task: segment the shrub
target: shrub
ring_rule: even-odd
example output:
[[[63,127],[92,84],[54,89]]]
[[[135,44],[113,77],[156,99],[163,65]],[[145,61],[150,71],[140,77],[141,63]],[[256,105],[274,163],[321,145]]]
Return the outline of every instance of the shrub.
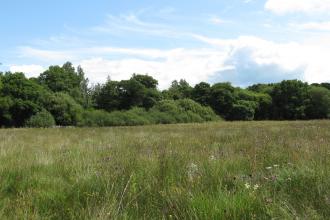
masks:
[[[255,111],[255,104],[254,102],[246,101],[240,101],[236,104],[234,104],[229,117],[230,120],[238,120],[247,121],[252,120],[254,119]]]
[[[42,112],[39,112],[31,117],[31,118],[26,121],[25,126],[30,127],[34,127],[43,128],[55,126],[55,122],[54,118],[48,111],[44,110],[40,111]]]
[[[197,103],[188,99],[183,100],[164,100],[157,103],[154,107],[147,111],[143,108],[138,108],[136,107],[130,110],[126,111],[118,111],[108,112],[100,110],[94,110],[86,111],[83,113],[81,121],[77,124],[80,126],[133,126],[137,125],[160,124],[188,123],[195,122],[201,122],[215,120],[220,118],[214,113],[212,109],[208,107],[204,107]]]
[[[63,93],[55,93],[49,97],[45,104],[46,109],[54,116],[56,123],[56,124],[64,126],[73,126],[77,125],[80,120],[81,122],[81,115],[83,111],[83,109],[72,97],[67,94]]]

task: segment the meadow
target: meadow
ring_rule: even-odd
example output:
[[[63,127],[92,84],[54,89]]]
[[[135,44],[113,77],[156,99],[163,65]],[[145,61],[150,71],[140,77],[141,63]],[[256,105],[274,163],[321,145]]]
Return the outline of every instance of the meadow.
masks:
[[[134,127],[100,128],[0,129],[0,219],[328,219],[330,214],[330,121],[302,121],[298,122],[218,122],[199,124],[162,125]]]

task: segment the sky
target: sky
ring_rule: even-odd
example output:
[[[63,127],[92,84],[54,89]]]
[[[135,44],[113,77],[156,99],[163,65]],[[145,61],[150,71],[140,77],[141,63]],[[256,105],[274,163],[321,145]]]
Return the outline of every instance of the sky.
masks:
[[[108,76],[113,80],[128,79],[133,73],[148,74],[158,79],[160,89],[167,88],[174,79],[185,79],[192,85],[204,81],[211,83],[230,81],[233,85],[245,87],[252,84],[278,82],[285,79],[297,79],[311,83],[318,82],[330,82],[330,0],[161,0],[95,0],[91,1],[71,0],[27,0],[0,0],[0,71],[24,72],[28,77],[36,77],[51,65],[61,65],[68,60],[76,66],[81,65],[91,83],[104,83]]]

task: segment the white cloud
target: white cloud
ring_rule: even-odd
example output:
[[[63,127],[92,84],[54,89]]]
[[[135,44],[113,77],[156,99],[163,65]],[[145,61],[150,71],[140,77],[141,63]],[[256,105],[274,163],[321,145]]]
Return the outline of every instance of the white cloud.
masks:
[[[209,20],[212,24],[220,25],[221,24],[227,23],[228,22],[224,20],[219,17],[215,16],[211,16]]]
[[[39,76],[40,73],[44,72],[45,69],[42,66],[38,65],[13,65],[11,66],[10,67],[10,71],[13,72],[22,72],[26,74],[28,78],[29,77],[35,77]]]
[[[330,9],[330,0],[268,0],[265,5],[265,8],[277,14],[283,14],[300,12],[303,13],[329,13]]]
[[[233,70],[224,72],[219,71],[214,77],[217,80],[229,80],[239,85],[245,85],[258,82],[270,82],[296,78],[310,82],[323,82],[330,81],[330,77],[328,57],[330,56],[330,46],[329,42],[316,40],[312,42],[297,43],[293,42],[289,43],[277,43],[259,38],[248,36],[243,36],[236,39],[227,40],[217,39],[212,39],[200,36],[201,40],[217,47],[221,50],[229,51],[224,65],[236,67]]]
[[[160,23],[156,23],[148,22],[141,20],[138,14],[123,14],[119,16],[108,15],[105,23],[94,27],[92,27],[90,31],[102,34],[118,35],[129,32],[146,35],[157,36],[172,38],[179,38],[190,34],[183,31],[179,31],[172,26]]]
[[[290,24],[290,26],[296,28],[300,30],[318,31],[330,31],[330,21],[326,21],[328,22],[311,22],[299,24],[295,24],[295,23]]]
[[[228,68],[223,63],[225,56],[225,53],[208,49],[193,50],[177,49],[179,50],[164,51],[164,58],[160,60],[147,60],[132,58],[127,58],[119,60],[110,60],[102,58],[96,58],[83,60],[79,63],[83,68],[92,82],[105,82],[106,76],[110,76],[114,80],[128,79],[133,73],[149,74],[159,80],[160,88],[164,89],[169,86],[172,81],[176,79],[186,79],[190,84],[195,84],[201,81],[206,81],[216,72]]]
[[[76,58],[71,51],[60,51],[46,50],[38,49],[30,47],[23,47],[19,48],[20,57],[28,58],[32,57],[37,58],[42,61],[51,62],[64,62],[69,60],[73,60]]]
[[[166,88],[173,80],[183,78],[193,85],[201,81],[210,81],[214,82],[225,81],[230,81],[236,85],[243,86],[255,83],[277,82],[286,79],[299,79],[311,82],[323,82],[330,81],[330,76],[328,60],[330,56],[330,43],[327,37],[314,39],[301,43],[294,42],[278,43],[251,36],[242,36],[235,39],[216,39],[194,34],[194,38],[207,44],[209,47],[192,49],[176,48],[167,50],[153,49],[129,48],[99,47],[81,48],[63,51],[42,50],[30,47],[26,50],[21,50],[22,56],[28,56],[32,59],[45,60],[50,64],[59,64],[70,59],[74,64],[82,66],[91,82],[96,83],[105,81],[108,75],[114,80],[128,79],[134,73],[149,74],[159,80],[160,88]],[[40,71],[35,67],[36,71],[21,68],[20,71],[31,73]]]

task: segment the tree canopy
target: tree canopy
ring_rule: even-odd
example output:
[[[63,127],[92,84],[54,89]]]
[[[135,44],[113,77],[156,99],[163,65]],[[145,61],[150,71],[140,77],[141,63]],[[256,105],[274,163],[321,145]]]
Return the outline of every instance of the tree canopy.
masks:
[[[222,119],[231,120],[288,120],[311,119],[330,119],[330,83],[308,84],[298,80],[285,80],[279,83],[265,84],[257,84],[244,88],[235,87],[228,82],[221,82],[213,84],[202,82],[192,86],[184,79],[173,81],[169,88],[162,91],[158,89],[158,81],[149,75],[133,74],[129,80],[114,81],[109,78],[105,83],[90,86],[81,66],[76,68],[69,61],[62,66],[51,66],[38,77],[29,79],[22,73],[0,73],[0,127],[46,127],[55,125],[66,126],[106,126],[152,124],[161,123],[176,123],[199,122]]]

